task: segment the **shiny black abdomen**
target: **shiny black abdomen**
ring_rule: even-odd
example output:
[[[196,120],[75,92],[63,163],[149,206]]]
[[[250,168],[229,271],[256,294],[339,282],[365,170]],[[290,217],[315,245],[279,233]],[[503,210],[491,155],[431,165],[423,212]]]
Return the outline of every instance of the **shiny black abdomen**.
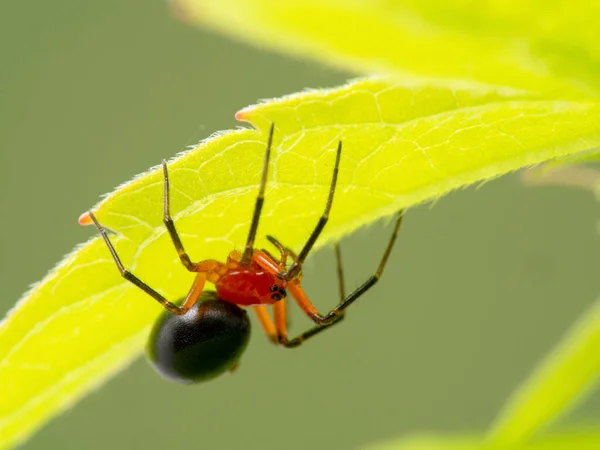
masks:
[[[215,292],[203,292],[194,306],[185,315],[176,315],[165,311],[155,324],[150,335],[147,348],[148,356],[158,373],[171,380],[186,383],[201,382],[215,377],[231,368],[240,358],[248,343],[250,335],[250,323],[246,311],[234,304],[219,300]]]

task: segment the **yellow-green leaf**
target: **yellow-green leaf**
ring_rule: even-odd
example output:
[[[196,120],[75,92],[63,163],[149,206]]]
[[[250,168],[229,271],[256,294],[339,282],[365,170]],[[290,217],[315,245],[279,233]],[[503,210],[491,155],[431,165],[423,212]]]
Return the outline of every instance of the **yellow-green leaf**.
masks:
[[[559,433],[550,434],[534,440],[517,444],[506,444],[490,442],[482,436],[472,435],[450,435],[446,436],[426,434],[411,436],[384,443],[368,446],[368,450],[595,450],[600,448],[600,434],[595,428],[588,428],[565,430]]]
[[[519,0],[466,2],[461,0],[320,0],[285,1],[273,0],[172,0],[180,17],[234,36],[242,40],[288,53],[294,53],[363,73],[389,73],[476,80],[490,83],[534,90],[588,93],[600,91],[598,72],[600,68],[600,26],[597,20],[600,10],[596,1],[580,1],[575,5],[569,0]]]
[[[600,145],[600,103],[565,101],[517,90],[471,83],[424,83],[402,84],[376,79],[355,82],[335,90],[313,91],[263,103],[240,112],[237,117],[258,127],[220,133],[170,163],[173,215],[192,259],[225,258],[229,251],[244,244],[259,179],[268,126],[274,120],[276,127],[271,168],[258,246],[266,245],[264,234],[272,233],[287,245],[298,250],[321,214],[328,189],[338,139],[344,143],[336,198],[329,223],[317,247],[403,208],[443,195],[453,189],[543,161],[572,154]],[[120,277],[103,243],[96,237],[61,263],[16,306],[0,328],[0,448],[21,440],[46,420],[138,355],[150,324],[161,310],[157,304]],[[182,298],[192,280],[180,264],[162,223],[162,173],[156,168],[115,190],[96,209],[100,221],[119,234],[112,239],[126,266],[170,299]]]
[[[563,414],[589,391],[598,381],[600,374],[600,302],[597,302],[591,310],[587,312],[565,337],[557,347],[515,393],[497,419],[489,437],[500,443],[512,444],[524,442],[559,415]]]

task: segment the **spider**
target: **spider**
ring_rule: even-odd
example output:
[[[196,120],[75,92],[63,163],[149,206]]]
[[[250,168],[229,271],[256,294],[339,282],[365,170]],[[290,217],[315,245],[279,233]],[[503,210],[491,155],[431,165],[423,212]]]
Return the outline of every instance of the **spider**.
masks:
[[[347,297],[345,293],[339,246],[335,247],[340,298],[339,304],[325,315],[320,314],[309,300],[301,285],[302,265],[328,221],[335,191],[342,148],[339,141],[327,202],[323,213],[299,254],[284,246],[273,236],[266,237],[280,253],[278,259],[266,250],[253,248],[263,205],[274,129],[272,124],[268,136],[259,190],[244,251],[232,251],[225,262],[210,259],[192,263],[178,234],[170,212],[169,176],[166,161],[162,162],[164,181],[164,223],[182,264],[187,270],[196,274],[189,292],[180,304],[171,302],[124,267],[105,230],[91,211],[83,214],[78,221],[83,225],[94,224],[104,241],[122,277],[159,302],[166,309],[154,325],[148,340],[147,354],[158,373],[170,380],[186,383],[205,381],[236,368],[249,340],[250,322],[245,307],[252,307],[269,341],[287,348],[297,347],[305,341],[338,323],[344,318],[344,311],[379,280],[392,249],[403,217],[403,210],[398,212],[392,234],[376,272]],[[307,315],[316,325],[294,338],[288,338],[286,318],[286,297],[288,292]],[[215,291],[204,290],[207,281],[214,285]],[[265,305],[273,305],[273,321]]]

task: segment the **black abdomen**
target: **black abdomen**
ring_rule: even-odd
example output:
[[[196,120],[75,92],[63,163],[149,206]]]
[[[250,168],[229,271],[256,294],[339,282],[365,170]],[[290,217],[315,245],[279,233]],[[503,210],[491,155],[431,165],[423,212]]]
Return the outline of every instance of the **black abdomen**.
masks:
[[[148,356],[158,373],[173,381],[188,383],[201,382],[215,377],[231,368],[240,358],[248,343],[250,334],[250,323],[246,311],[234,304],[218,299],[215,292],[203,292],[194,306],[185,315],[175,315],[166,311],[157,321],[150,335],[147,348]]]

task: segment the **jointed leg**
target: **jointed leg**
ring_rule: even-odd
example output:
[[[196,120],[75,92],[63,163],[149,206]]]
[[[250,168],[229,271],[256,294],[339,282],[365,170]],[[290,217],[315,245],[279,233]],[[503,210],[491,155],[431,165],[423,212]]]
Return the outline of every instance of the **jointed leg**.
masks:
[[[325,209],[316,226],[289,271],[281,275],[283,279],[290,281],[293,280],[300,272],[302,264],[308,255],[313,246],[326,224],[328,220],[332,204],[336,186],[340,160],[342,147],[342,142],[340,141],[337,148],[336,157],[329,194]]]
[[[192,285],[181,306],[174,308],[176,309],[167,308],[170,312],[174,314],[181,315],[185,314],[196,302],[202,293],[207,277],[206,272],[199,272],[196,276]]]
[[[323,325],[319,325],[315,326],[294,338],[290,340],[281,341],[281,345],[287,348],[292,348],[297,347],[310,338],[328,329],[334,325],[340,323],[344,319],[345,315],[338,315],[334,320],[327,324]]]
[[[277,239],[270,235],[266,235],[267,239],[268,240],[279,250],[280,254],[279,264],[285,271],[285,269],[287,262],[287,257],[289,253]],[[272,257],[269,252],[263,249],[264,252],[268,255]]]
[[[243,266],[248,266],[252,258],[254,243],[257,231],[262,208],[264,201],[264,196],[267,179],[269,161],[274,129],[274,124],[272,123],[270,128],[267,145],[266,149],[261,181],[258,194],[256,200],[253,216],[246,244],[240,263]]]
[[[163,160],[162,164],[164,180],[164,216],[163,221],[167,229],[181,261],[184,266],[191,272],[209,272],[217,270],[222,264],[215,260],[205,260],[195,263],[191,261],[186,251],[176,230],[174,222],[170,214],[170,184],[166,160]]]
[[[244,252],[240,261],[241,266],[247,266],[251,260],[254,242],[264,201],[264,194],[266,185],[271,148],[274,129],[274,124],[271,123],[265,156],[260,187],[256,202],[250,229]],[[194,272],[198,271],[197,264],[193,263],[185,250],[170,214],[170,189],[168,173],[166,161],[162,161],[164,180],[164,218],[163,220],[182,263],[188,270]]]
[[[202,272],[197,274],[192,286],[181,307],[170,302],[163,296],[145,283],[126,269],[124,267],[104,228],[100,225],[93,213],[89,211],[89,216],[98,230],[107,246],[122,277],[136,286],[156,300],[166,309],[171,313],[181,315],[188,311],[195,303],[203,289],[206,278],[206,273]]]
[[[275,326],[277,331],[278,339],[278,343],[284,344],[287,340],[287,310],[286,299],[282,298],[281,300],[273,304],[273,310],[275,322]]]
[[[345,318],[343,313],[334,318],[334,320],[324,325],[318,325],[313,327],[292,339],[288,339],[287,334],[287,323],[286,300],[283,299],[273,304],[275,323],[274,323],[264,305],[259,305],[254,307],[255,312],[262,327],[270,341],[288,348],[293,348],[298,346],[308,339],[316,335],[342,321]],[[339,246],[336,245],[336,255],[340,294],[341,302],[344,298],[344,292],[343,271],[341,263],[341,256]]]
[[[403,211],[400,211],[397,216],[394,228],[389,242],[375,274],[369,278],[357,289],[347,297],[337,306],[328,313],[324,315],[320,314],[308,299],[306,294],[298,282],[292,282],[288,284],[288,290],[299,305],[314,322],[320,325],[328,324],[335,321],[343,312],[347,308],[374,285],[377,283],[381,276],[396,239],[403,217]]]
[[[293,348],[298,346],[308,339],[318,334],[343,320],[345,316],[343,312],[331,322],[323,325],[316,325],[303,333],[288,341],[286,334],[284,341],[280,339],[281,344],[288,348]],[[340,300],[340,304],[345,298],[345,286],[344,282],[342,261],[340,248],[339,244],[335,244],[335,249],[336,261],[338,280],[338,285]]]
[[[162,165],[164,180],[164,216],[163,221],[167,229],[181,261],[184,266],[190,271],[195,271],[195,264],[191,262],[190,258],[186,252],[177,232],[173,221],[170,214],[170,188],[167,164],[165,160],[162,160]]]
[[[278,333],[266,307],[263,305],[255,305],[253,309],[262,328],[265,333],[269,339],[272,343],[277,344],[278,342]]]
[[[280,254],[279,265],[281,269],[277,272],[279,273],[284,272],[287,265],[287,259],[289,255],[293,260],[293,261],[297,261],[298,257],[291,249],[282,245],[276,238],[271,235],[267,235],[266,238],[279,250]],[[263,249],[261,251],[270,257],[273,261],[277,261],[267,250]]]
[[[269,340],[275,344],[279,344],[287,348],[293,348],[300,345],[309,338],[318,334],[343,320],[343,315],[338,316],[331,323],[324,325],[318,325],[310,329],[289,341],[287,337],[286,316],[286,310],[285,299],[282,299],[273,305],[275,313],[275,324],[264,305],[258,305],[253,308],[262,327]]]
[[[257,305],[253,308],[264,331],[270,341],[276,344],[284,344],[287,340],[287,327],[286,300],[284,298],[273,304],[274,316],[274,322],[271,318],[265,305]]]

